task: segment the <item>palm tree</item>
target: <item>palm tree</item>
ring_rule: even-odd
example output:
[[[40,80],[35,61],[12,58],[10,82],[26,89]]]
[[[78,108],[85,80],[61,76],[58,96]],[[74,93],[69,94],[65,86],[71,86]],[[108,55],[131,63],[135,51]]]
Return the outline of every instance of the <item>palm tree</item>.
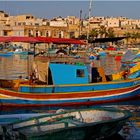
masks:
[[[131,34],[133,35],[131,36],[133,40],[134,39],[135,44],[138,38],[140,38],[140,33],[136,32],[135,32]]]
[[[131,37],[131,33],[130,32],[125,32],[127,33],[124,33],[125,38],[126,36],[127,45],[129,41],[129,40]]]
[[[85,34],[81,34],[81,35],[77,37],[80,39],[87,39],[87,35]]]
[[[100,26],[99,33],[101,38],[104,37],[106,37],[107,33],[106,27],[104,26]]]
[[[92,29],[92,30],[89,35],[91,38],[97,38],[99,33],[97,29]]]
[[[114,31],[113,28],[109,28],[107,31],[106,35],[108,35],[106,36],[110,38],[115,37]]]

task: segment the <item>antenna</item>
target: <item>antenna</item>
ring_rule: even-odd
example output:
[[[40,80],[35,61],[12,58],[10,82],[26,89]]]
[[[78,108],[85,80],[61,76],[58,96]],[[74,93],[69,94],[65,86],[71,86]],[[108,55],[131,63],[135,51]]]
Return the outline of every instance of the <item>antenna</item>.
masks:
[[[91,16],[91,12],[92,0],[90,0],[89,11],[89,20]]]
[[[92,1],[93,0],[90,0],[89,9],[89,13],[88,24],[88,28],[87,39],[89,39],[90,26],[90,21],[91,13]]]
[[[79,37],[81,34],[81,20],[82,14],[82,10],[80,10],[80,16],[79,29]]]

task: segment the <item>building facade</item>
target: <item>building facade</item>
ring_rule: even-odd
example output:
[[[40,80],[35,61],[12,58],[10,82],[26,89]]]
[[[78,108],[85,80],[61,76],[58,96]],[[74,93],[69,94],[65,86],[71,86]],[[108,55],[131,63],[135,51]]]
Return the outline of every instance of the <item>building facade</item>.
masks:
[[[87,35],[90,31],[96,29],[100,30],[101,27],[108,29],[110,28],[113,29],[116,36],[123,36],[127,33],[140,33],[140,19],[131,19],[124,17],[92,17],[89,19],[80,19],[74,16],[68,16],[65,18],[59,16],[54,18],[50,20],[42,18],[38,18],[30,14],[26,14],[14,16],[10,16],[3,11],[0,11],[0,36],[23,36],[36,37],[41,36],[45,37],[64,38],[77,38],[81,35],[83,34]]]

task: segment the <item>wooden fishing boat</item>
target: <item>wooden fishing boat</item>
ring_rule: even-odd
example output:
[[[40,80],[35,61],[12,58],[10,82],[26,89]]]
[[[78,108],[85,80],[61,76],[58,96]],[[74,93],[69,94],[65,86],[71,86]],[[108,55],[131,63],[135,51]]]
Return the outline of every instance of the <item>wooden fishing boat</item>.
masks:
[[[89,67],[89,65],[81,64],[77,63],[77,58],[75,62],[72,58],[70,63],[68,57],[66,60],[61,58],[62,59],[56,60],[47,61],[45,60],[35,59],[33,66],[34,72],[31,76],[30,80],[24,80],[20,79],[14,80],[0,80],[0,100],[1,106],[10,106],[8,107],[17,106],[62,106],[79,105],[96,104],[108,102],[112,102],[126,100],[134,98],[140,95],[140,63],[130,69],[129,75],[126,80],[123,77],[123,72],[121,72],[107,76],[101,67]],[[60,60],[64,60],[61,63]]]
[[[49,56],[45,57],[39,56],[35,58],[33,65],[33,73],[30,74],[29,80],[18,79],[14,80],[0,80],[0,106],[18,107],[25,106],[62,106],[83,105],[98,104],[100,103],[120,101],[126,100],[138,97],[140,93],[140,63],[130,69],[130,73],[125,80],[123,76],[123,71],[116,74],[106,75],[102,67],[94,67],[89,64],[90,60],[88,60],[84,57],[76,58],[78,57],[63,57],[62,53],[53,57]],[[41,38],[17,37],[13,37],[11,38],[5,38],[13,41],[28,42],[32,43],[43,42],[47,43],[48,41],[53,42],[57,41],[57,43],[67,43],[71,44],[73,43],[82,44],[78,40],[60,39],[52,39],[43,37]]]
[[[20,79],[14,80],[0,80],[0,106],[10,106],[8,107],[16,106],[20,107],[21,106],[63,106],[82,105],[99,104],[109,102],[113,102],[122,101],[138,97],[140,94],[140,63],[130,69],[129,76],[128,74],[127,79],[124,79],[123,72],[118,72],[120,73],[110,75],[106,75],[101,67],[89,67],[89,65],[82,64],[76,63],[78,61],[72,61],[71,63],[67,63],[68,59],[66,59],[66,63],[62,62],[60,63],[52,61],[53,62],[47,62],[43,60],[41,61],[36,60],[36,61],[33,65],[35,72],[33,76],[32,74],[30,80],[24,80]]]
[[[128,120],[129,119],[131,115],[129,112],[117,110],[112,108],[96,108],[92,109],[88,109],[70,110],[61,110],[57,112],[59,113],[47,115],[43,115],[35,117],[20,121],[15,122],[10,125],[6,126],[5,129],[6,130],[4,135],[11,139],[16,137],[18,139],[22,138],[24,140],[24,139],[29,140],[39,140],[37,139],[43,140],[47,139],[52,140],[69,140],[73,139],[78,140],[83,140],[87,138],[90,140],[91,139],[97,139],[106,138],[115,134],[118,133]]]

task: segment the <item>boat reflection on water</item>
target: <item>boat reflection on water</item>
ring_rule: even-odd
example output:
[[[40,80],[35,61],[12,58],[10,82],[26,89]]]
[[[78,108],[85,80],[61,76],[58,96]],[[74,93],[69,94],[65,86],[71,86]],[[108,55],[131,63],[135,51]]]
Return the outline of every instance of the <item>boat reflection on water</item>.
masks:
[[[54,112],[60,109],[70,110],[71,109],[83,109],[87,108],[102,107],[114,107],[118,109],[127,110],[128,110],[133,113],[134,112],[140,112],[140,99],[135,99],[133,100],[125,101],[121,102],[111,103],[106,103],[98,105],[87,105],[89,106],[85,105],[81,106],[82,105],[78,106],[77,105],[73,106],[69,106],[61,107],[57,106],[57,107],[52,106],[48,107],[44,106],[40,107],[7,107],[1,106],[0,111],[0,115],[6,114],[10,114],[27,113],[45,113]]]

